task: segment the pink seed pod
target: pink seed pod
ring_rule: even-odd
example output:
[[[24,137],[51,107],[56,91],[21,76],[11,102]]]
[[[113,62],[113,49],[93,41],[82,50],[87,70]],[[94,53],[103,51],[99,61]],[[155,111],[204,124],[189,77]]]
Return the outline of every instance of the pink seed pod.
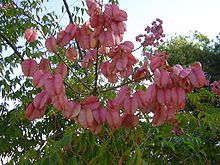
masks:
[[[33,42],[37,40],[37,36],[38,36],[37,32],[32,29],[29,28],[25,30],[25,35],[24,33],[25,39],[29,42]]]
[[[38,65],[36,61],[32,59],[27,59],[25,60],[21,63],[22,71],[26,77],[27,76],[33,77],[34,73],[38,70]]]
[[[53,36],[49,37],[47,40],[46,38],[45,45],[45,46],[49,52],[53,53],[57,53],[58,49],[57,47],[56,38]]]

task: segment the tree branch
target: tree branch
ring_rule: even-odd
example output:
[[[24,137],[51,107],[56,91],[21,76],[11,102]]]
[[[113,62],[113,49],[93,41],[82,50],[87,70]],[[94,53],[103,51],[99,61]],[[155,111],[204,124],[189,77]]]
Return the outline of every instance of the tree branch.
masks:
[[[64,4],[65,7],[68,14],[68,16],[71,24],[72,23],[73,24],[74,23],[71,12],[70,13],[69,7],[66,1],[67,0],[63,0]],[[80,57],[82,60],[83,55],[82,51],[78,42],[76,41],[77,48],[79,52]]]
[[[140,46],[132,51],[133,52],[134,52],[141,48],[142,46],[141,44]]]
[[[134,80],[130,80],[126,82],[116,86],[112,87],[109,88],[101,91],[99,92],[101,93],[108,92],[106,91],[114,90],[125,85],[135,82]]]
[[[59,54],[56,55],[60,58],[60,59],[67,67],[67,68],[72,71],[72,73],[83,86],[90,91],[93,91],[80,79],[81,78],[77,76],[74,71],[71,70],[72,68],[63,60]]]
[[[99,46],[97,46],[97,52],[96,57],[95,70],[95,76],[94,87],[93,92],[95,96],[97,92],[98,75],[98,68],[99,70],[98,65],[99,65],[98,52]]]
[[[22,61],[24,61],[23,57],[21,55],[19,51],[18,53],[17,47],[5,36],[1,33],[0,32],[0,37],[12,48],[14,52],[21,60]]]

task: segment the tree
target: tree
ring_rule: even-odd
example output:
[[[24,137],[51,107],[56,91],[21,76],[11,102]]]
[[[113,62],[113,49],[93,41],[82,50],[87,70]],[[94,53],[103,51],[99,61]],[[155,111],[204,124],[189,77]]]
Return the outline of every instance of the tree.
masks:
[[[137,61],[133,55],[134,47],[130,41],[122,41],[122,36],[126,29],[124,23],[127,18],[127,13],[116,5],[118,1],[110,1],[107,6],[92,0],[83,1],[80,6],[74,5],[72,11],[66,0],[63,0],[62,12],[67,12],[71,23],[64,28],[60,26],[58,17],[55,12],[43,14],[46,10],[42,6],[43,1],[37,0],[31,1],[22,1],[18,4],[12,1],[6,1],[2,3],[0,18],[2,23],[0,27],[1,55],[1,95],[4,100],[1,104],[1,127],[0,150],[2,163],[6,158],[12,164],[135,164],[188,163],[193,164],[207,162],[218,163],[219,143],[219,115],[211,115],[212,113],[219,114],[219,109],[209,105],[219,99],[215,95],[205,90],[189,94],[189,99],[192,103],[192,112],[187,111],[188,105],[185,110],[185,94],[203,86],[206,82],[200,63],[195,63],[187,67],[176,65],[172,66],[167,63],[167,54],[156,49],[164,36],[162,26],[162,21],[158,19],[146,28],[146,34],[137,35],[137,41],[141,42],[141,47],[148,51],[152,48],[153,52],[145,51],[145,62]],[[90,18],[90,24],[84,22],[82,15],[87,12]],[[15,107],[9,110],[11,103],[7,105],[7,100],[14,101]],[[23,73],[14,74],[19,68]],[[12,54],[8,56],[9,48],[13,50]],[[148,86],[146,80],[150,80],[152,84]],[[24,32],[26,41],[22,41]],[[10,26],[12,22],[18,26]],[[210,112],[199,111],[206,109]],[[185,74],[183,79],[180,75]],[[199,103],[204,99],[204,103]]]

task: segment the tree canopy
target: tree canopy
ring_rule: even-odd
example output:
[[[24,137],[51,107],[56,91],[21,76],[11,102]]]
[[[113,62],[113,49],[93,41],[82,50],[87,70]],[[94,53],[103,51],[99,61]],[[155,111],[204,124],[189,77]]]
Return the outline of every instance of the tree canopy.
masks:
[[[127,14],[117,0],[111,0],[107,2],[91,0],[72,2],[63,0],[60,7],[61,15],[56,11],[48,12],[47,1],[41,0],[25,0],[19,1],[5,0],[0,2],[0,143],[0,158],[2,164],[126,164],[220,164],[220,120],[219,89],[220,40],[212,41],[207,37],[197,32],[191,36],[175,36],[170,40],[164,42],[163,21],[158,19],[145,28],[145,34],[137,35],[136,40],[141,44],[136,50],[130,41],[124,41],[122,36],[126,31],[125,25],[127,18]],[[134,51],[142,48],[142,54],[135,56]],[[63,14],[68,21],[63,21]]]

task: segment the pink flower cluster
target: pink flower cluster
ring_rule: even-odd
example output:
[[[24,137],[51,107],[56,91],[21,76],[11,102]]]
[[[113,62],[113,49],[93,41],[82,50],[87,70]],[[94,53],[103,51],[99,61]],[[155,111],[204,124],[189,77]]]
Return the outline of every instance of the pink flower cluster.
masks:
[[[157,20],[152,22],[152,27],[148,26],[145,28],[146,34],[138,34],[140,35],[136,36],[136,40],[137,42],[141,42],[142,46],[146,47],[149,46],[154,46],[154,47],[158,46],[160,42],[163,42],[162,38],[166,36],[165,35],[163,32],[162,25],[163,24],[162,20],[158,19],[155,19]]]
[[[220,81],[214,81],[214,82],[210,84],[211,88],[211,91],[217,95],[220,96]]]

